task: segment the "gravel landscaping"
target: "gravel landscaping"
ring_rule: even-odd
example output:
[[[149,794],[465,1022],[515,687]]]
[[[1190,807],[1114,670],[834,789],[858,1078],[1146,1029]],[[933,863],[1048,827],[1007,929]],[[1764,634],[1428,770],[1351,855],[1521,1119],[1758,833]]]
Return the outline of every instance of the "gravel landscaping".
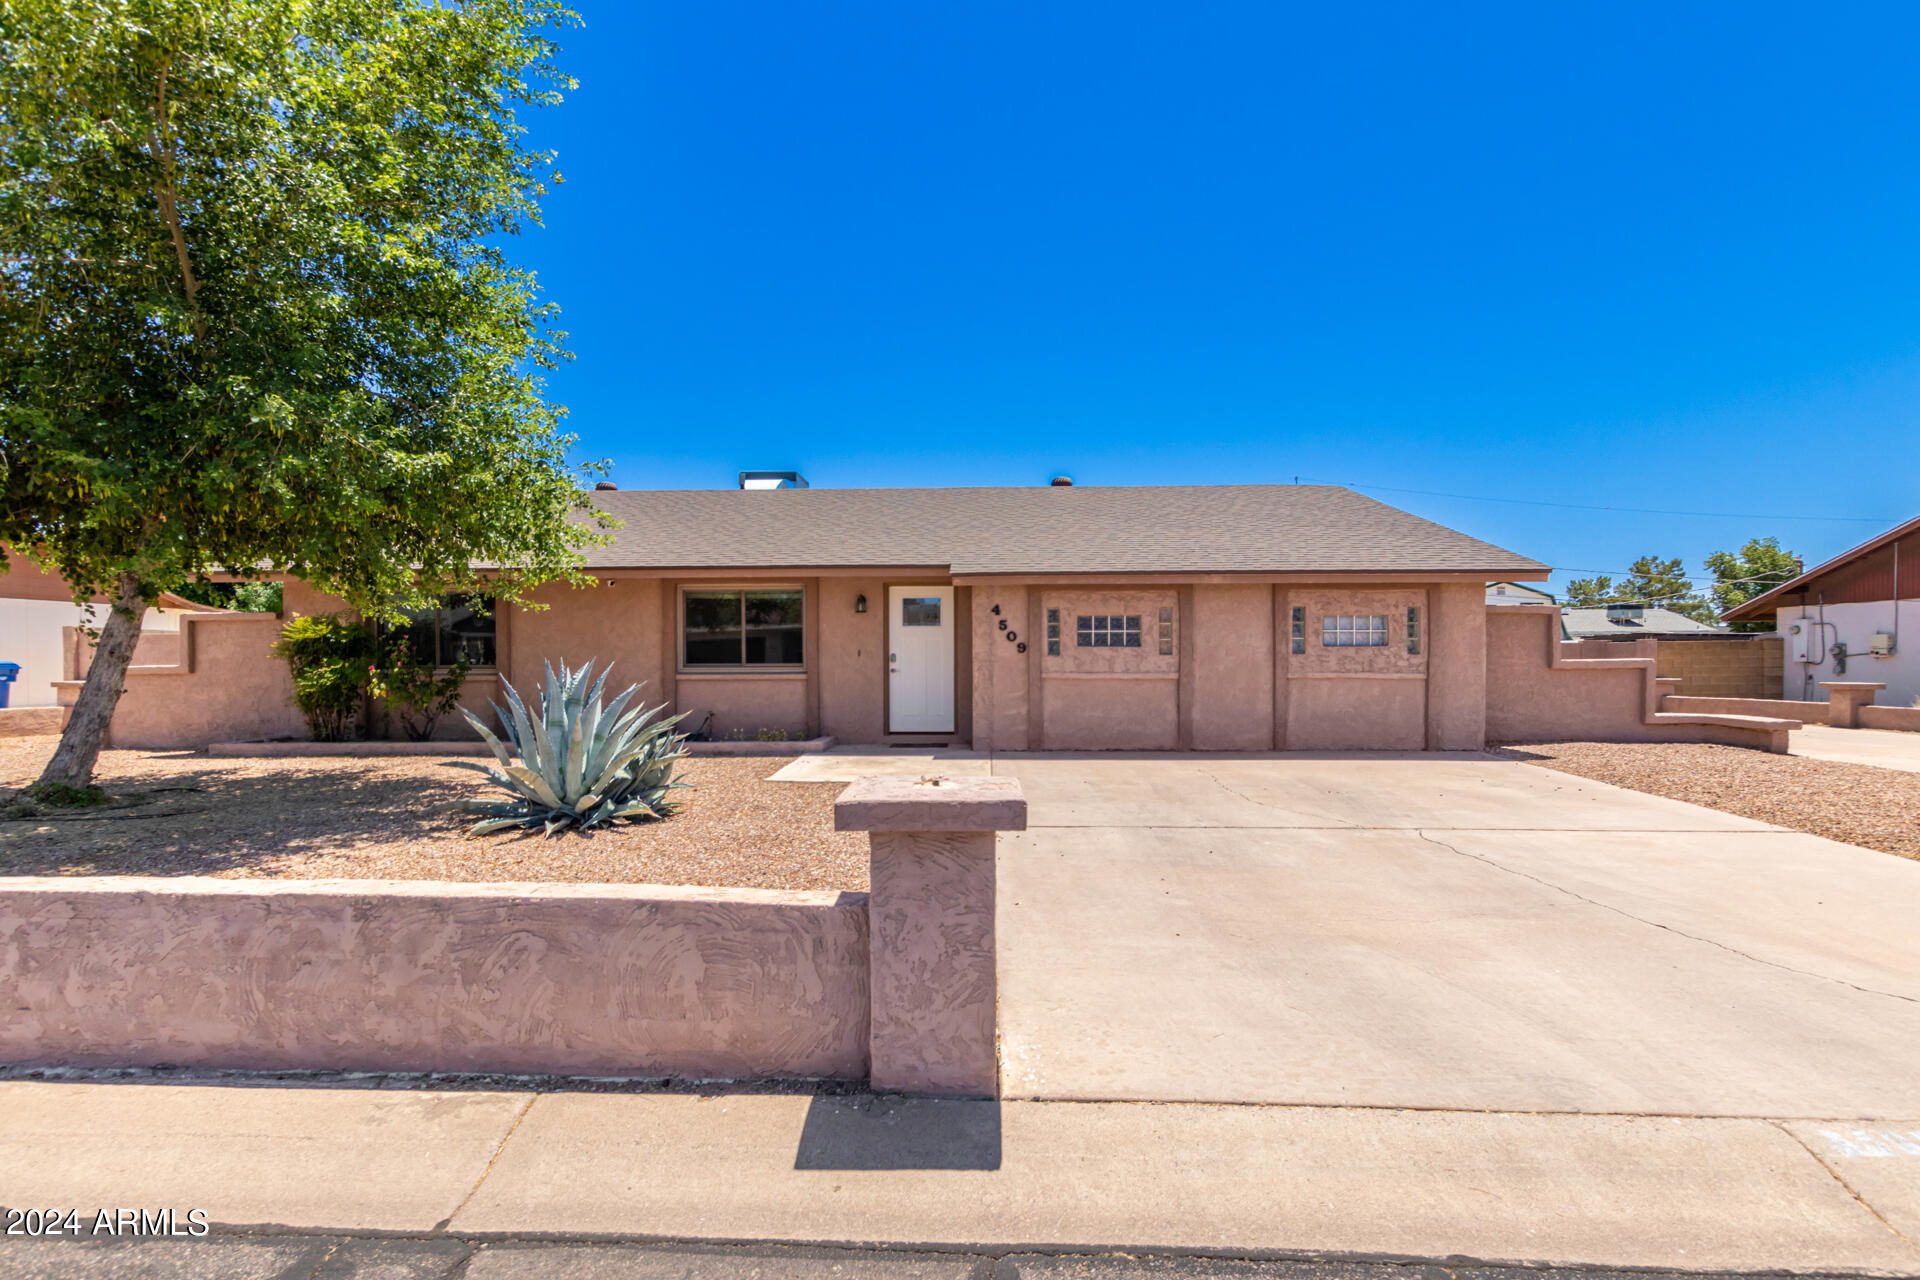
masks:
[[[1713,808],[1800,831],[1909,858],[1920,858],[1920,774],[1714,744],[1565,742],[1516,744],[1492,748],[1494,754],[1627,788]]]
[[[190,752],[105,751],[95,779],[114,799],[113,804],[0,822],[0,875],[199,875],[243,877],[650,883],[791,889],[866,890],[866,835],[832,831],[832,804],[843,785],[765,781],[793,757],[690,758],[676,775],[692,785],[674,793],[682,809],[665,822],[622,826],[585,835],[464,837],[471,820],[447,807],[488,787],[479,774],[447,768],[433,757],[358,759],[216,759]],[[0,740],[0,808],[38,775],[57,740],[42,737]]]

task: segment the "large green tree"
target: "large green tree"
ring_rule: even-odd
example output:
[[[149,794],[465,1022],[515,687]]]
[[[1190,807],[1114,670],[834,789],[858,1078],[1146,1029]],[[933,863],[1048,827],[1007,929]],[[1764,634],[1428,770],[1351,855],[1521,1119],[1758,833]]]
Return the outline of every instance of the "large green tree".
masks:
[[[540,375],[564,355],[534,281],[502,249],[538,212],[553,157],[527,148],[521,115],[572,86],[554,70],[552,32],[573,15],[543,0],[0,0],[0,543],[61,573],[80,598],[102,592],[113,602],[67,730],[40,784],[86,786],[129,663],[146,601],[212,571],[296,574],[370,612],[476,583],[475,564],[504,566],[489,589],[513,601],[534,581],[575,574],[594,531],[583,485]]]
[[[1737,553],[1722,551],[1706,556],[1705,563],[1716,579],[1710,590],[1718,612],[1723,614],[1748,600],[1798,576],[1802,570],[1800,558],[1781,548],[1778,538],[1750,539]],[[1738,630],[1771,630],[1771,622],[1744,622],[1732,624]]]
[[[1698,621],[1711,622],[1717,614],[1713,606],[1696,590],[1687,576],[1681,559],[1646,554],[1633,562],[1625,579],[1618,583],[1610,576],[1570,580],[1567,591],[1569,603],[1581,607],[1593,607],[1616,602],[1638,602],[1670,610]]]

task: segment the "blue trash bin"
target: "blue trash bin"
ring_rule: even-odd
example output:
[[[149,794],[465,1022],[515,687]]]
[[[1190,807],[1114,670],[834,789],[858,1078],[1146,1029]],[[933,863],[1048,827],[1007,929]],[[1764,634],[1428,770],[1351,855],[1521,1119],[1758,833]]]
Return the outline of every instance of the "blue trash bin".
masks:
[[[0,662],[0,708],[6,708],[9,704],[9,697],[11,684],[16,681],[21,668],[20,664],[11,662]]]

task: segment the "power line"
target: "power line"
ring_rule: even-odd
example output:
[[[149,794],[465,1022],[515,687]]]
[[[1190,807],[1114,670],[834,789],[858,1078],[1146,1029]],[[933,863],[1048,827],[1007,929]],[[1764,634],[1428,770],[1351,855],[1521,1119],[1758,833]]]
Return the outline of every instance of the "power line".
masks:
[[[1578,510],[1622,513],[1753,520],[1798,520],[1803,521],[1869,523],[1888,525],[1899,524],[1902,520],[1873,517],[1844,517],[1785,514],[1714,512],[1656,509],[1607,505],[1580,504],[1475,495],[1467,495],[1355,482],[1309,478],[1307,482],[1337,484],[1350,488],[1437,497],[1449,499]]]

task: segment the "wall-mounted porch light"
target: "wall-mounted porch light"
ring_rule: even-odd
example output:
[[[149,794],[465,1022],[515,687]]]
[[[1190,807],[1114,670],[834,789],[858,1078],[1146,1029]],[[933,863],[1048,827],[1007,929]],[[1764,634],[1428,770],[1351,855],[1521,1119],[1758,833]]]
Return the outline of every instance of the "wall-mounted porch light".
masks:
[[[865,613],[867,610],[867,597],[863,594],[857,594],[854,609],[855,613]]]

